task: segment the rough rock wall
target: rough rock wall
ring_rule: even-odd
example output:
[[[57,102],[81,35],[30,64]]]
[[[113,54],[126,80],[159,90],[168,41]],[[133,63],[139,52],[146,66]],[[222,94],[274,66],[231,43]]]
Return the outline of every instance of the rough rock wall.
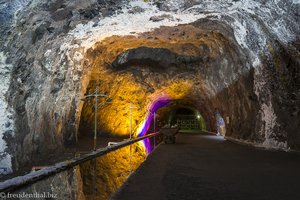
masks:
[[[7,10],[5,6],[1,12],[8,15],[12,15],[11,11],[16,12],[16,18],[7,20],[4,24],[8,32],[5,43],[4,54],[8,56],[5,64],[11,66],[9,69],[11,75],[10,86],[10,92],[6,92],[6,100],[15,112],[14,119],[15,124],[13,132],[17,134],[6,135],[9,154],[14,154],[12,162],[14,169],[19,169],[19,164],[24,165],[29,164],[30,160],[46,155],[49,152],[58,152],[62,150],[63,144],[74,140],[75,136],[74,131],[77,127],[75,127],[75,114],[77,106],[74,97],[78,100],[82,73],[82,62],[79,54],[75,54],[79,57],[72,61],[69,58],[69,52],[64,51],[61,42],[69,30],[74,29],[77,23],[85,23],[91,19],[93,15],[99,16],[99,8],[103,11],[102,16],[108,16],[118,9],[118,3],[114,2],[80,1],[49,1],[46,3],[38,1],[26,1],[30,2],[27,6],[23,6],[26,2],[14,1],[14,9]],[[3,119],[5,125],[10,120]],[[5,5],[11,6],[11,2],[7,2]],[[80,52],[82,48],[79,47],[76,49]],[[67,133],[63,136],[62,132]]]
[[[0,79],[2,83],[0,86],[0,111],[1,109],[0,119],[0,174],[6,174],[12,171],[11,155],[13,154],[13,148],[8,147],[11,142],[14,135],[14,122],[13,118],[14,112],[8,104],[6,98],[6,94],[8,90],[10,83],[10,76],[11,70],[13,66],[9,62],[9,58],[6,57],[5,49],[7,46],[7,40],[12,34],[11,29],[11,25],[16,23],[15,20],[15,13],[25,5],[26,5],[27,1],[4,1],[0,2],[0,33],[3,37],[0,38]]]
[[[32,1],[26,6],[27,1],[15,1],[20,11],[13,17],[17,9],[1,9],[1,17],[10,16],[1,26],[3,35],[1,42],[6,44],[1,48],[6,59],[0,66],[8,66],[4,78],[11,76],[10,81],[1,84],[10,87],[1,98],[5,108],[12,108],[12,111],[1,117],[1,123],[5,125],[13,113],[14,119],[10,131],[2,143],[9,147],[5,151],[13,156],[13,168],[18,169],[20,165],[28,164],[30,160],[54,150],[60,151],[66,143],[76,140],[83,104],[80,100],[93,77],[94,66],[86,53],[96,42],[113,35],[134,35],[143,33],[162,26],[173,26],[192,23],[190,26],[212,32],[207,42],[213,38],[214,45],[207,47],[197,47],[200,52],[212,51],[218,53],[215,60],[205,60],[205,54],[201,58],[204,67],[198,69],[202,77],[194,80],[205,80],[208,87],[200,92],[209,98],[198,102],[199,92],[194,84],[189,96],[193,99],[185,99],[203,109],[203,115],[212,124],[214,119],[209,119],[213,107],[217,106],[225,116],[230,116],[231,122],[229,129],[232,137],[261,143],[263,146],[299,149],[299,97],[299,12],[300,6],[298,1],[271,0],[262,2],[241,0],[237,1],[178,1],[180,0],[147,2],[141,1],[77,1],[53,0],[46,3],[39,1]],[[114,57],[109,58],[108,64],[126,51],[125,44],[119,51],[115,51]],[[166,38],[160,38],[166,43],[172,43]],[[187,74],[181,78],[192,79]],[[154,31],[154,35],[164,35],[163,31],[159,34]],[[133,79],[138,79],[141,75],[134,75]],[[189,33],[179,37],[188,38]],[[182,57],[183,52],[174,52]],[[5,162],[10,166],[10,162],[7,158]],[[100,51],[96,55],[106,54]],[[222,46],[227,42],[229,46]],[[170,46],[164,48],[172,50]]]

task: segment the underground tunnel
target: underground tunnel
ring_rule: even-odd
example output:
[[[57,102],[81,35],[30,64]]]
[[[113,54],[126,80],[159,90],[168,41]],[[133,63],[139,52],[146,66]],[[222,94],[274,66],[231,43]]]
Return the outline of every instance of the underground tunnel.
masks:
[[[95,48],[87,53],[88,58],[92,69],[87,79],[89,80],[88,91],[94,91],[97,86],[101,90],[110,95],[113,101],[103,107],[99,113],[99,120],[105,122],[113,123],[98,128],[106,132],[119,135],[128,134],[129,126],[128,120],[129,110],[129,102],[141,108],[134,111],[133,119],[143,119],[148,114],[152,103],[157,101],[161,98],[166,98],[172,101],[177,101],[178,107],[181,104],[190,104],[196,107],[206,120],[211,131],[214,131],[213,114],[215,108],[227,107],[234,104],[233,100],[228,104],[230,89],[227,88],[224,82],[220,77],[225,76],[228,82],[233,82],[233,93],[245,93],[247,104],[245,110],[250,109],[251,102],[248,97],[252,95],[250,90],[251,82],[248,77],[251,76],[251,71],[244,74],[236,69],[242,76],[241,80],[233,80],[236,74],[227,66],[234,66],[238,67],[243,61],[243,55],[239,55],[240,52],[230,51],[234,46],[220,34],[211,33],[206,35],[207,39],[205,40],[199,37],[201,30],[190,26],[182,26],[161,30],[156,30],[156,32],[163,32],[165,37],[169,38],[170,42],[148,39],[150,34],[154,34],[154,37],[159,37],[154,33],[146,33],[147,39],[142,36],[138,38],[126,37],[108,38],[107,41],[96,44]],[[93,119],[94,116],[91,108],[85,106],[81,114],[81,120],[91,124],[85,126],[92,127]],[[218,45],[214,41],[214,37],[222,37],[222,48],[226,49],[230,54],[219,52],[218,47],[213,47],[209,50],[209,46]],[[137,127],[143,121],[133,120],[133,127]],[[220,60],[226,59],[226,64],[219,65]],[[188,33],[182,34],[180,31],[186,32],[191,31],[186,39],[185,36]],[[226,75],[220,69],[224,70],[229,69]],[[208,86],[214,88],[214,90],[208,90]],[[116,120],[108,120],[109,116]],[[180,41],[174,43],[175,38]],[[243,117],[236,114],[236,118]],[[97,55],[100,51],[102,56]],[[178,35],[183,35],[181,39]],[[217,70],[221,74],[216,74]],[[239,88],[239,84],[244,86]],[[200,49],[196,48],[200,45]]]
[[[299,151],[300,145],[299,124],[299,46],[299,4],[295,1],[270,1],[250,3],[246,0],[236,1],[172,1],[168,2],[135,0],[131,1],[79,1],[55,0],[47,2],[25,0],[1,3],[0,11],[1,27],[0,52],[1,80],[3,80],[0,107],[1,111],[0,168],[3,172],[4,179],[29,172],[32,166],[51,165],[63,160],[70,154],[81,152],[89,152],[110,142],[120,142],[148,135],[158,131],[163,127],[177,127],[182,132],[194,132],[201,131],[216,133],[216,110],[226,123],[226,134],[222,135],[228,139],[269,149],[278,149],[286,151]],[[82,195],[89,199],[93,193],[90,187],[93,181],[91,172],[96,162],[97,167],[96,171],[99,199],[106,199],[122,185],[129,175],[128,171],[130,163],[128,159],[129,147],[128,146],[92,161],[80,164],[74,176],[81,186]],[[132,166],[134,172],[141,165],[154,149],[155,144],[161,142],[158,136],[155,140],[147,139],[131,145],[134,155]],[[103,96],[94,98],[95,90]]]

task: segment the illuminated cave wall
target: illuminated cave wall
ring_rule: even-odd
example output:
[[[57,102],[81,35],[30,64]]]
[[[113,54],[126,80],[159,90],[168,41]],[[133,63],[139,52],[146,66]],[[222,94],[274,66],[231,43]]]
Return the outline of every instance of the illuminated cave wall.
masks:
[[[92,108],[80,100],[85,94],[94,90],[98,84],[100,91],[107,92],[114,100],[99,110],[99,130],[110,134],[129,135],[129,101],[139,108],[133,110],[133,122],[135,135],[143,132],[152,104],[158,99],[167,97],[173,100],[192,105],[200,112],[207,123],[207,130],[214,130],[214,108],[218,109],[224,117],[229,117],[230,122],[227,126],[227,136],[260,144],[265,147],[300,149],[299,125],[299,30],[299,4],[294,1],[244,1],[171,1],[173,3],[153,1],[72,1],[65,0],[41,1],[27,1],[23,0],[10,4],[6,2],[1,6],[1,35],[0,44],[1,88],[0,99],[3,112],[0,116],[1,126],[1,162],[10,168],[17,169],[49,154],[62,152],[66,145],[75,141],[79,133],[80,121],[85,121],[84,126],[89,127],[93,122]]]
[[[93,91],[97,85],[100,90],[109,94],[115,100],[103,107],[99,113],[99,117],[103,124],[98,127],[104,131],[120,135],[129,133],[129,102],[139,109],[133,109],[133,124],[136,134],[139,134],[139,126],[149,113],[151,104],[163,97],[167,98],[171,101],[176,101],[193,105],[200,111],[208,125],[209,130],[214,131],[214,108],[218,108],[222,112],[231,117],[232,122],[244,120],[254,121],[254,116],[246,116],[251,111],[255,110],[255,104],[248,100],[248,96],[254,95],[252,90],[251,72],[246,70],[246,57],[239,48],[233,38],[226,39],[222,34],[201,28],[194,25],[161,28],[153,32],[142,34],[138,38],[129,36],[121,37],[110,37],[96,44],[86,55],[92,69],[88,90]],[[83,109],[81,118],[93,125],[93,113],[91,107]],[[249,135],[254,128],[249,124],[242,123]],[[239,104],[246,109],[237,112],[233,109]],[[229,131],[229,135],[234,133],[238,134],[234,126],[233,130]],[[246,108],[244,105],[243,98],[247,103]],[[229,37],[231,32],[225,32]],[[90,109],[89,113],[85,109]]]

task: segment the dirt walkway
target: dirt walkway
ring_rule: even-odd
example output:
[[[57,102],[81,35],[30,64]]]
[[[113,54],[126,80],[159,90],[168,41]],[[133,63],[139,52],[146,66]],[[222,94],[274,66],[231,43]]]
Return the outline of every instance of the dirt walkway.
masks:
[[[252,200],[256,199],[265,200],[281,200],[300,199],[300,156],[297,154],[275,151],[268,151],[240,145],[224,140],[221,137],[208,135],[180,134],[177,138],[177,144],[173,145],[162,144],[152,153],[142,165],[127,181],[123,186],[112,198],[115,200],[200,200],[231,199]]]

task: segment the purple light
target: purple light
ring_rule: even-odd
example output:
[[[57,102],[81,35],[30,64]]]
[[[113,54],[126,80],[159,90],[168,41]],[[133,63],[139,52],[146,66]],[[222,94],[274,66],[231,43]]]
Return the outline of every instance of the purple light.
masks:
[[[147,132],[150,126],[153,119],[153,115],[158,109],[167,105],[171,102],[172,99],[168,96],[162,96],[160,97],[159,97],[151,103],[149,111],[142,129],[138,136],[142,136],[146,135]],[[148,154],[153,150],[152,145],[151,147],[150,139],[148,138],[146,139],[143,140],[143,141]]]

